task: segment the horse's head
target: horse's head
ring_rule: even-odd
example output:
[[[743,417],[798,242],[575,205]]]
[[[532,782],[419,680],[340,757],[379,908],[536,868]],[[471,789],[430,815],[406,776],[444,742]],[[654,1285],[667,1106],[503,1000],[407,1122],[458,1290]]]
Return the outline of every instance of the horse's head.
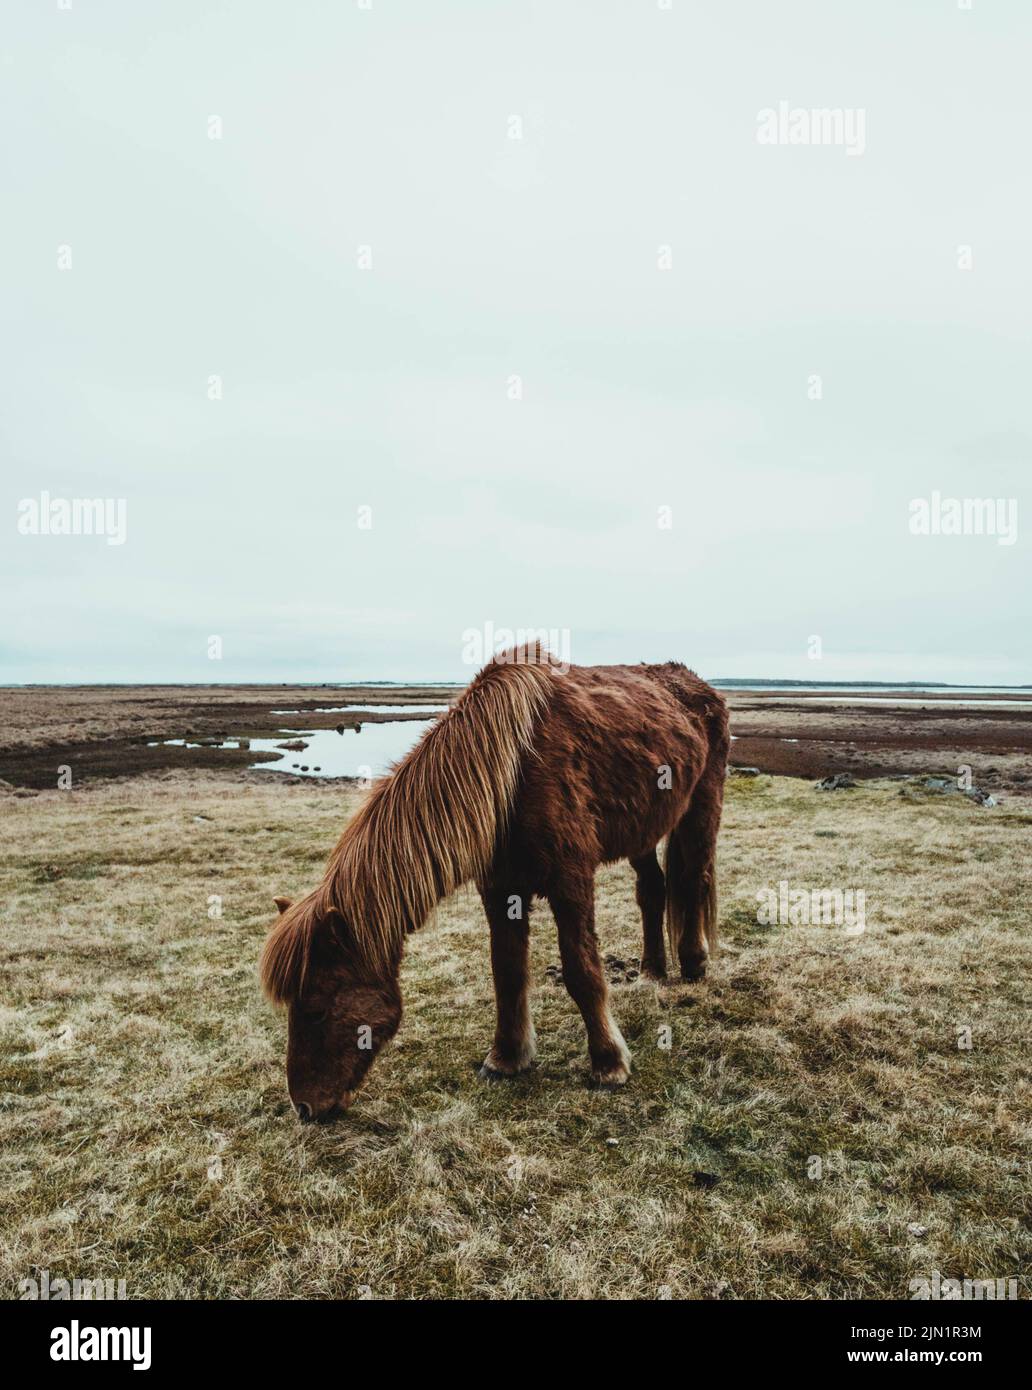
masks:
[[[355,948],[345,920],[336,909],[321,910],[314,896],[294,905],[286,898],[275,899],[281,915],[270,934],[262,956],[261,975],[267,994],[288,1007],[287,1077],[289,1096],[302,1122],[326,1122],[340,1115],[349,1105],[380,1048],[396,1033],[403,1008],[395,973],[373,971]]]

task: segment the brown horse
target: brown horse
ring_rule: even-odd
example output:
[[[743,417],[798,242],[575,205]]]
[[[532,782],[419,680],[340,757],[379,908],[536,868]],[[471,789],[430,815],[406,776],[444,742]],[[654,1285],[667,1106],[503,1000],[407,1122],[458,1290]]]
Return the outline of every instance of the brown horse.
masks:
[[[612,1087],[628,1080],[631,1056],[610,1011],[594,925],[594,873],[600,864],[627,857],[635,870],[644,934],[643,973],[660,980],[666,975],[663,922],[683,980],[701,980],[717,931],[714,859],[729,743],[726,705],[716,691],[679,663],[587,668],[560,666],[537,646],[506,653],[490,662],[393,771],[376,785],[341,835],[320,886],[296,904],[278,897],[280,916],[265,944],[260,975],[271,999],[289,1005],[287,1067],[289,1093],[301,1120],[329,1120],[346,1108],[378,1051],[396,1032],[403,1012],[398,980],[405,936],[421,926],[437,902],[471,879],[476,882],[490,926],[498,1028],[480,1075],[490,1078],[514,1075],[530,1067],[536,1051],[528,979],[529,907],[535,894],[549,900],[557,925],[564,983],[584,1017],[594,1082]],[[669,835],[664,874],[655,849]]]

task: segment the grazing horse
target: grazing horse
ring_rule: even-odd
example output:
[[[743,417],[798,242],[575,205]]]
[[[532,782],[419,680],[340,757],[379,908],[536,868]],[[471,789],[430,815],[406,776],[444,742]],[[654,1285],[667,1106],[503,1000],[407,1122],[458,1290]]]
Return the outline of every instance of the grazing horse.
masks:
[[[527,1070],[536,1055],[528,975],[529,909],[534,895],[547,898],[556,920],[564,983],[584,1018],[594,1082],[618,1086],[630,1076],[630,1054],[610,1011],[594,923],[594,875],[598,865],[627,857],[635,870],[644,933],[643,974],[662,980],[666,971],[663,923],[683,980],[700,981],[717,935],[715,853],[729,744],[727,710],[719,694],[681,664],[593,667],[562,666],[536,645],[505,653],[491,661],[392,771],[376,785],[344,830],[318,888],[295,904],[277,897],[280,914],[267,940],[260,967],[268,996],[288,1006],[287,1078],[291,1099],[301,1120],[328,1121],[347,1107],[377,1053],[399,1027],[402,1005],[398,979],[405,935],[420,927],[437,903],[470,879],[476,882],[490,927],[498,1027],[480,1075],[491,1079]],[[668,835],[664,874],[655,848]]]

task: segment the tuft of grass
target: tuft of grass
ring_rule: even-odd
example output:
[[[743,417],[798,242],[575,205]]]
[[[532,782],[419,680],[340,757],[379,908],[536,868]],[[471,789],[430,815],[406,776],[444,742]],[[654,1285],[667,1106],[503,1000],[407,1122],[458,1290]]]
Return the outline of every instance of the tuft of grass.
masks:
[[[207,773],[183,773],[4,801],[0,1019],[0,1260],[4,1290],[43,1267],[55,1277],[125,1277],[130,1297],[906,1298],[912,1277],[1017,1277],[1029,1260],[1027,1015],[1032,811],[1020,800],[986,811],[959,797],[901,798],[897,784],[866,783],[842,796],[781,778],[730,779],[720,854],[722,949],[704,986],[630,984],[614,988],[613,1007],[635,1055],[632,1083],[617,1095],[590,1091],[583,1026],[570,998],[545,975],[558,956],[548,907],[534,906],[532,964],[540,1061],[530,1074],[492,1086],[475,1077],[494,1027],[487,931],[475,893],[460,891],[410,943],[403,971],[406,1020],[346,1119],[332,1127],[299,1127],[290,1113],[283,1076],[284,1022],[261,998],[254,969],[276,894],[307,891],[359,796],[335,786],[264,784]],[[756,895],[786,879],[794,886],[864,890],[867,927],[759,925]],[[640,932],[632,871],[620,864],[598,874],[596,915],[603,949],[638,955]]]

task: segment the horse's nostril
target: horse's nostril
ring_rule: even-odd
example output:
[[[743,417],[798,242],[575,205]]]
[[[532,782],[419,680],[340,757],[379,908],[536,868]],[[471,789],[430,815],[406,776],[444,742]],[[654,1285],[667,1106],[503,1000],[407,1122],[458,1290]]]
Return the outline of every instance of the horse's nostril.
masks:
[[[299,1118],[302,1123],[309,1123],[312,1119],[312,1111],[310,1106],[306,1102],[301,1102],[294,1105]]]

